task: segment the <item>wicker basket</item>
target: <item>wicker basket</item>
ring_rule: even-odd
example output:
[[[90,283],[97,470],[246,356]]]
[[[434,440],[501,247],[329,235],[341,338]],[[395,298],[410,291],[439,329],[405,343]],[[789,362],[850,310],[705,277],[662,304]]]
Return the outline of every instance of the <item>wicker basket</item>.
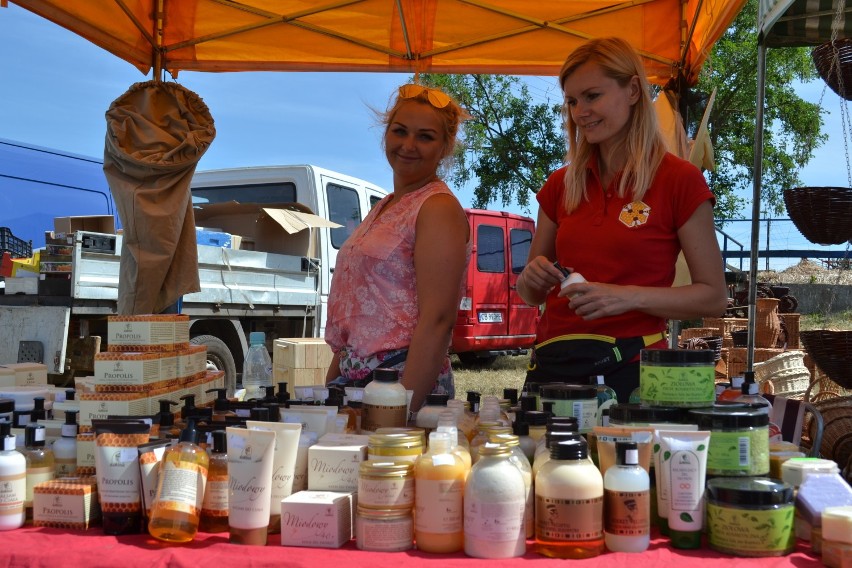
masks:
[[[795,351],[787,351],[773,357],[762,362],[756,362],[753,367],[755,374],[755,380],[758,382],[769,379],[773,375],[786,371],[793,370],[802,371],[811,374],[804,365],[804,352],[797,350]]]
[[[747,355],[747,348],[722,349],[722,357],[725,361],[727,366],[727,376],[728,380],[736,376],[741,376],[746,369]],[[754,363],[763,362],[783,352],[781,349],[762,349],[756,348],[754,351]]]
[[[784,201],[790,218],[803,235],[813,243],[823,245],[834,245],[846,243],[852,236],[852,188],[832,187],[799,187],[784,190]]]
[[[825,43],[815,48],[812,52],[812,58],[820,76],[835,93],[848,100],[852,100],[852,39],[842,38],[834,41]],[[835,49],[838,53],[835,59]]]
[[[779,317],[786,331],[787,340],[786,343],[786,349],[800,349],[800,313],[780,313]]]
[[[748,327],[748,318],[707,318],[703,318],[703,328],[715,328],[717,331],[706,335],[717,335],[728,339],[732,330]]]
[[[682,341],[695,338],[701,338],[709,336],[713,336],[718,334],[718,329],[714,327],[701,327],[697,328],[686,328],[682,330],[680,336]]]
[[[833,381],[845,389],[852,389],[852,331],[848,330],[836,331],[832,330],[811,330],[801,332],[800,337],[804,347],[818,368]]]
[[[851,396],[837,397],[813,403],[822,415],[824,422],[823,438],[820,450],[822,457],[838,461],[839,453],[845,453],[852,450],[848,445],[841,447],[842,444],[847,444],[849,437],[852,433],[852,395]],[[809,424],[809,432],[815,425]],[[847,461],[850,456],[846,455]]]
[[[762,391],[764,392],[789,398],[803,398],[811,382],[811,376],[809,371],[802,366],[801,368],[789,369],[775,373],[760,381]]]

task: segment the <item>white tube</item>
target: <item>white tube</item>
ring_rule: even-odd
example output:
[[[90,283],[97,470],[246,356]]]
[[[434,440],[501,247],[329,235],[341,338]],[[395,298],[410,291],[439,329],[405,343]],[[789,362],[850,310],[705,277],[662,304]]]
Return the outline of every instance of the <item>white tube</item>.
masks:
[[[650,427],[654,429],[654,436],[652,450],[652,458],[654,467],[655,481],[655,489],[657,504],[657,515],[662,526],[658,527],[664,535],[668,535],[668,526],[667,522],[668,514],[668,470],[664,470],[661,466],[661,444],[659,432],[662,430],[673,431],[697,431],[698,427],[694,424],[650,424]]]
[[[302,424],[303,430],[317,433],[318,438],[334,430],[337,411],[337,407],[329,406],[297,406],[287,409],[281,409],[281,422],[297,422]]]
[[[706,477],[707,456],[710,437],[710,431],[691,432],[660,430],[661,444],[661,465],[668,473],[668,520],[671,543],[673,548],[689,549],[700,548],[704,513],[704,492]]]
[[[271,431],[251,430],[245,428],[227,427],[229,491],[229,513],[230,543],[266,546],[270,511],[270,497],[275,441],[275,433]]]
[[[271,534],[280,532],[280,520],[281,500],[292,494],[296,460],[298,452],[301,429],[301,425],[289,423],[256,421],[249,420],[245,423],[250,430],[262,430],[274,432],[276,437],[274,452],[270,497],[270,516],[268,533]]]

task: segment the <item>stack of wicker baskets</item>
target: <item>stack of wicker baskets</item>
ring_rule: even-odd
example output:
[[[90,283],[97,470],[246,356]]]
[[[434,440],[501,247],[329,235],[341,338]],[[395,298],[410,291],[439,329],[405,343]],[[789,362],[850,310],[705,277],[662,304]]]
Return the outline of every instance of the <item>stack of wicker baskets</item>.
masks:
[[[810,386],[811,374],[804,364],[804,352],[797,350],[783,352],[763,362],[755,363],[753,367],[756,382],[760,383],[763,391],[769,393],[790,398],[801,398]]]

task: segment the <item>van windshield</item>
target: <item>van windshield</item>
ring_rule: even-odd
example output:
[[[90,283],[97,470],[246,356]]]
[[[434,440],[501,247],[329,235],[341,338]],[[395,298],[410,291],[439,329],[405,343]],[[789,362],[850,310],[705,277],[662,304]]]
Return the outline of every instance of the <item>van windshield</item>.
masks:
[[[276,182],[278,183],[245,184],[191,188],[193,205],[235,201],[242,203],[285,203],[297,201],[295,184],[291,182]]]

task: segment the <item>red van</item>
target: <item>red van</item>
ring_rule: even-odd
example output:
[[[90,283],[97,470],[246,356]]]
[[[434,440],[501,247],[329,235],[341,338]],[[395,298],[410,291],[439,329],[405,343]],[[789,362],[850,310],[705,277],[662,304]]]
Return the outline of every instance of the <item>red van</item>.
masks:
[[[535,228],[533,219],[512,213],[476,209],[465,209],[470,223],[473,248],[463,295],[453,333],[451,351],[457,354],[463,363],[486,365],[492,363],[498,355],[522,354],[534,344],[539,308],[526,305],[516,291],[517,280],[526,263]]]

